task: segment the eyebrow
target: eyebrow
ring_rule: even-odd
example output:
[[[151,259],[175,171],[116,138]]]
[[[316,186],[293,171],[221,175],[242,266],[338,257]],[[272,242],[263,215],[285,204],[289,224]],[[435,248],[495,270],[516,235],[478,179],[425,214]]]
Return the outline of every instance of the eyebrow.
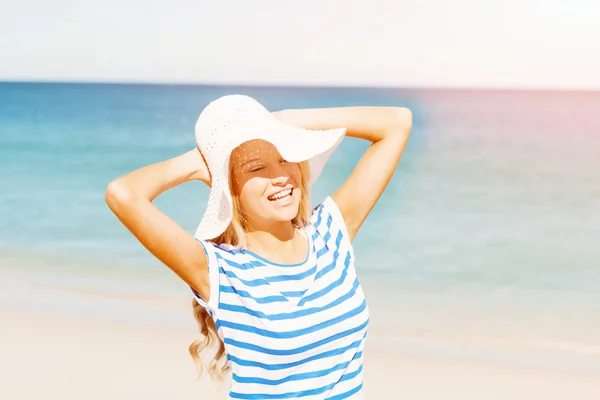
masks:
[[[251,162],[256,161],[261,159],[258,157],[253,159],[252,159],[245,162],[241,165],[242,167]]]

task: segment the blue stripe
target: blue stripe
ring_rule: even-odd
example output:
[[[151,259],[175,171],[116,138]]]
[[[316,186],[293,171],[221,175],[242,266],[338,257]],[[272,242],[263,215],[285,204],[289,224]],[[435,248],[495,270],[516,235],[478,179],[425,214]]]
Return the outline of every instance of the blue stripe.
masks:
[[[243,254],[237,249],[233,248],[229,250],[222,248],[217,244],[210,241],[206,241],[204,242],[196,238],[196,239],[203,247],[208,259],[207,247],[206,249],[205,242],[211,245],[212,250],[217,258],[223,260],[228,264],[234,267],[241,269],[250,269],[257,266],[264,266],[266,265],[257,260],[250,260],[246,263],[242,264],[235,263],[220,254],[222,253],[234,255]]]
[[[266,266],[268,265],[255,261],[249,261],[241,263],[225,258],[219,254],[216,254],[216,257],[231,266],[237,269],[246,270],[250,270],[255,268],[253,267],[259,267]],[[316,267],[314,267],[311,269],[297,274],[283,275],[277,275],[270,277],[265,278],[271,282],[277,281],[292,280],[300,280],[313,273]],[[328,248],[325,246],[317,251],[317,258],[318,258],[327,252]],[[305,262],[297,265],[301,266],[307,263]]]
[[[286,297],[302,297],[306,291],[306,288],[305,290],[297,291],[285,291],[281,292],[282,295]]]
[[[325,245],[323,248],[318,251],[317,252],[317,258],[319,258],[325,254],[327,253],[328,249]]]
[[[327,223],[326,221],[327,230],[330,231],[331,229],[332,221],[333,219],[331,214],[330,212],[327,216]]]
[[[363,385],[362,381],[358,386],[350,390],[340,394],[330,397],[326,398],[326,400],[341,400],[346,399],[350,396],[354,394],[355,394],[362,389]]]
[[[324,208],[323,204],[321,204],[314,210],[318,209],[317,214],[317,218],[315,223],[314,224],[315,227],[317,227],[321,224],[322,214]]]
[[[220,285],[219,292],[229,293],[233,293],[245,298],[250,298],[260,304],[267,304],[273,302],[287,302],[288,300],[285,296],[279,295],[275,295],[263,297],[256,297],[252,296],[249,292],[242,290],[237,289],[231,286]]]
[[[343,236],[341,232],[342,231],[339,231],[336,239],[336,243],[335,250],[333,256],[333,261],[327,266],[321,269],[315,276],[315,280],[319,279],[322,276],[334,269],[337,264],[338,259],[340,254],[339,247],[340,244]],[[347,258],[345,264],[347,264]]]
[[[222,260],[230,266],[235,267],[233,268],[245,270],[253,269],[256,267],[263,267],[267,265],[257,260],[244,260],[244,262],[243,263],[239,263],[222,256],[219,254],[217,254],[217,257]]]
[[[363,337],[347,346],[327,351],[298,361],[286,363],[274,364],[267,364],[255,361],[247,360],[232,356],[232,359],[238,364],[242,366],[253,367],[269,370],[277,370],[296,367],[309,362],[316,360],[334,356],[342,354],[351,349],[359,347],[366,336],[365,334]]]
[[[253,287],[269,285],[269,283],[266,279],[262,278],[255,279],[251,280],[246,280],[239,277],[232,271],[228,270],[223,271],[225,272],[225,273],[228,277],[237,279],[238,280],[245,285],[251,287]]]
[[[284,332],[279,332],[258,328],[254,326],[236,323],[229,321],[221,321],[221,326],[257,334],[261,336],[275,338],[291,338],[316,332],[324,328],[329,327],[359,314],[366,309],[366,300],[364,300],[359,306],[352,310],[329,320],[317,324],[310,327]]]
[[[257,261],[249,260],[245,260],[241,264],[233,260],[228,259],[224,257],[219,254],[216,254],[217,258],[224,261],[229,265],[238,269],[246,270],[253,269],[256,267],[269,266],[269,265],[261,263]],[[305,262],[295,265],[279,265],[280,267],[282,266],[286,269],[292,269],[295,267],[299,267],[306,264],[307,259]],[[316,253],[322,253],[327,251],[326,245]],[[315,240],[318,235],[316,234],[312,236]],[[314,242],[313,245],[314,248]]]
[[[313,242],[314,244],[314,242],[319,236],[319,232],[316,230],[315,230],[312,235]]]
[[[292,312],[272,314],[267,314],[261,311],[242,306],[227,304],[221,304],[219,308],[223,310],[242,313],[254,316],[258,318],[270,320],[272,321],[277,320],[293,319],[317,313],[331,308],[342,303],[342,302],[351,298],[356,292],[360,282],[355,278],[352,288],[348,292],[329,303],[323,306],[308,308]]]
[[[280,394],[247,394],[235,392],[231,391],[229,395],[231,398],[246,399],[268,400],[273,399],[281,399],[317,395],[323,393],[333,388],[337,383],[352,379],[357,376],[362,372],[362,364],[357,370],[351,373],[345,374],[338,382],[326,385],[319,388],[304,391],[292,392]]]
[[[268,348],[256,345],[251,343],[240,341],[225,337],[225,344],[231,345],[233,346],[266,354],[281,356],[294,355],[309,351],[344,337],[351,335],[364,329],[368,326],[369,319],[368,319],[360,325],[354,328],[349,329],[313,343],[302,346],[297,348],[281,350]]]
[[[257,377],[246,377],[240,376],[234,373],[232,374],[232,378],[235,382],[242,383],[247,383],[269,385],[278,385],[286,382],[303,380],[326,376],[331,373],[348,367],[352,361],[362,357],[362,351],[356,353],[352,359],[343,363],[339,363],[328,369],[314,371],[289,375],[288,377],[277,379],[268,379]]]
[[[244,258],[242,263],[227,258],[217,253],[216,254],[217,257],[222,260],[230,266],[235,267],[233,268],[244,270],[248,270],[253,269],[257,267],[261,267],[272,266],[267,264],[266,264],[254,259]],[[285,266],[286,268],[302,266],[306,263],[304,262],[296,265],[279,265],[281,266]],[[272,264],[276,266],[278,264]]]
[[[350,264],[349,252],[344,263],[344,268],[339,278],[324,288],[314,293],[303,298],[298,304],[298,306],[303,306],[307,301],[311,301],[316,299],[329,292],[338,286],[342,284],[346,277],[348,273],[348,269]]]

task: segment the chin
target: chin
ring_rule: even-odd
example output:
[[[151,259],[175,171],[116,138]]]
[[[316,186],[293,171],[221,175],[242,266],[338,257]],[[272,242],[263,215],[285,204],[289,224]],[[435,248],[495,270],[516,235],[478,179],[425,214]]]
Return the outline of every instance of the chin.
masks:
[[[278,216],[279,217],[278,219],[282,221],[292,221],[298,214],[298,205],[296,204],[295,206],[291,205],[289,207],[285,207],[289,209],[284,211],[286,212],[280,212]]]
[[[299,197],[289,204],[284,206],[276,205],[269,203],[270,213],[273,219],[277,221],[290,221],[294,219],[298,215],[300,199]]]
[[[299,206],[299,202],[294,202],[290,204],[283,207],[278,206],[272,210],[272,214],[277,221],[290,221],[294,219],[298,214]]]

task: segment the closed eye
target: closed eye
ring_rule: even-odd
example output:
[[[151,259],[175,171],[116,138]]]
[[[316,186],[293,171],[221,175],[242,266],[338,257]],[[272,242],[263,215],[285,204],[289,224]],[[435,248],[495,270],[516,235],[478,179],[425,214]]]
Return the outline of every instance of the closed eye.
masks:
[[[249,170],[249,172],[256,172],[264,169],[266,167],[262,166],[258,166],[260,167],[254,167]]]

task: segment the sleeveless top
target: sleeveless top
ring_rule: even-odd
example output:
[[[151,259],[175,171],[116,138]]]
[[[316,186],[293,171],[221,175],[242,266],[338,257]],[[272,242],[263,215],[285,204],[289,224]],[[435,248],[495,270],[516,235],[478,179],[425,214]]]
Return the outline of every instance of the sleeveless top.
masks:
[[[327,197],[320,205],[314,208],[309,224],[301,230],[308,239],[309,251],[305,261],[298,264],[279,264],[271,262],[245,249],[241,250],[225,244],[218,245],[208,241],[198,240],[204,248],[208,261],[210,285],[210,295],[208,304],[192,289],[197,302],[205,308],[214,321],[218,334],[223,341],[232,376],[229,399],[363,399],[363,354],[369,318],[365,297],[355,271],[353,250],[341,212],[331,197]]]

